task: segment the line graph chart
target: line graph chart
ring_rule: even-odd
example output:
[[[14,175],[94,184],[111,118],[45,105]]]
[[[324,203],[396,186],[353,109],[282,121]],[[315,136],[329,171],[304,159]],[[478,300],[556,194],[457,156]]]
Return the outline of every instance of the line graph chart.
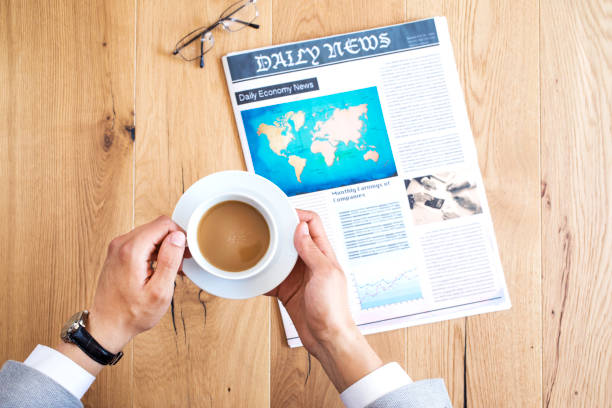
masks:
[[[355,286],[362,310],[422,298],[422,294],[418,277],[414,269],[401,270],[363,271],[353,273]]]

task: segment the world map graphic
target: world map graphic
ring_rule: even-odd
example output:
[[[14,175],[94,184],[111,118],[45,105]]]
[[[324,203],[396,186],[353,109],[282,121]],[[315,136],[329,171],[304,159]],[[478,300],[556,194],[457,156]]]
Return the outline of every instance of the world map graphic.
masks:
[[[241,112],[242,119],[254,169],[256,173],[272,181],[290,196],[395,176],[397,172],[391,149],[376,86],[363,89],[246,110]]]

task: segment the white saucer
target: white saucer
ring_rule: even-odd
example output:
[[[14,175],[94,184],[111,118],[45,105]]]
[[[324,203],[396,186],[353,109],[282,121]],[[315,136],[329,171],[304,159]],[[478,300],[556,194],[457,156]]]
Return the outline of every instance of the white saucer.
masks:
[[[274,184],[268,180],[255,174],[242,171],[225,171],[212,174],[197,181],[181,196],[175,208],[172,218],[179,225],[186,230],[191,215],[198,205],[211,196],[229,191],[253,195],[259,201],[269,210],[276,222],[278,230],[278,241],[277,252],[267,268],[253,277],[240,280],[227,280],[211,274],[204,270],[191,258],[183,260],[183,271],[196,285],[207,292],[220,297],[235,299],[245,299],[263,294],[273,289],[283,281],[291,271],[297,259],[297,254],[293,242],[294,233],[299,221],[295,210],[284,193]]]

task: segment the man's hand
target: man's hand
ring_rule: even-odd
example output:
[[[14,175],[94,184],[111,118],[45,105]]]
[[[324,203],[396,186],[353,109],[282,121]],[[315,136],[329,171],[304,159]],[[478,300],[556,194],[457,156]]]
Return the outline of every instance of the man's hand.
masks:
[[[94,338],[110,352],[117,353],[136,335],[155,326],[168,309],[172,298],[175,278],[180,269],[185,251],[186,238],[180,227],[168,217],[162,216],[152,222],[141,226],[126,234],[113,239],[108,248],[108,254],[99,279],[92,306],[89,310],[89,323],[87,329]],[[102,367],[86,356],[72,344],[61,343],[58,348],[61,352],[67,355],[95,375]]]
[[[358,330],[352,318],[349,306],[346,277],[339,265],[332,247],[326,235],[321,221],[316,213],[298,210],[300,221],[294,236],[294,243],[300,257],[292,272],[282,284],[268,294],[279,298],[287,310],[306,349],[318,359],[339,392],[343,391],[349,386],[372,371],[383,365],[381,361]]]

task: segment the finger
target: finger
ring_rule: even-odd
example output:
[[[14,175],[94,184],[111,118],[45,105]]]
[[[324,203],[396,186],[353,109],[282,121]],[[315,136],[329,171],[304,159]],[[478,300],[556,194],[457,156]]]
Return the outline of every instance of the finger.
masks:
[[[178,275],[183,276],[185,276],[185,274],[183,270],[183,263],[185,259],[192,258],[192,256],[191,254],[188,246],[186,246],[185,249],[183,256],[183,260],[181,262],[181,266],[180,264]]]
[[[131,249],[138,258],[147,259],[164,239],[170,233],[177,231],[183,231],[182,228],[175,223],[167,216],[161,216],[153,221],[138,227],[128,234],[128,239],[130,242]]]
[[[322,268],[328,268],[330,261],[326,256],[319,248],[313,240],[310,234],[308,224],[305,222],[300,222],[294,235],[294,243],[297,251],[300,257],[311,270],[318,270]]]
[[[128,239],[127,234],[125,234],[123,235],[118,236],[111,240],[108,247],[108,255],[115,254]]]
[[[278,297],[279,286],[278,288],[278,286],[268,292],[264,293],[264,296],[274,297]]]
[[[281,301],[283,305],[287,306],[289,301],[293,298],[296,297],[300,289],[304,287],[304,275],[306,268],[304,261],[298,257],[296,264],[291,272],[285,280],[279,285],[276,288],[265,294],[267,296],[272,296],[276,297]]]
[[[300,287],[303,280],[304,264],[302,259],[298,258],[292,270],[285,280],[276,287],[263,295],[268,296],[273,296],[279,298],[282,302],[286,297],[287,292],[296,292]]]
[[[183,259],[186,237],[182,231],[176,231],[171,233],[163,240],[157,256],[157,264],[155,272],[149,282],[161,291],[172,288],[177,274],[180,268]]]
[[[337,261],[335,253],[326,233],[320,216],[314,212],[297,209],[298,216],[300,220],[308,223],[308,229],[313,240],[324,254],[332,259],[336,264]]]

